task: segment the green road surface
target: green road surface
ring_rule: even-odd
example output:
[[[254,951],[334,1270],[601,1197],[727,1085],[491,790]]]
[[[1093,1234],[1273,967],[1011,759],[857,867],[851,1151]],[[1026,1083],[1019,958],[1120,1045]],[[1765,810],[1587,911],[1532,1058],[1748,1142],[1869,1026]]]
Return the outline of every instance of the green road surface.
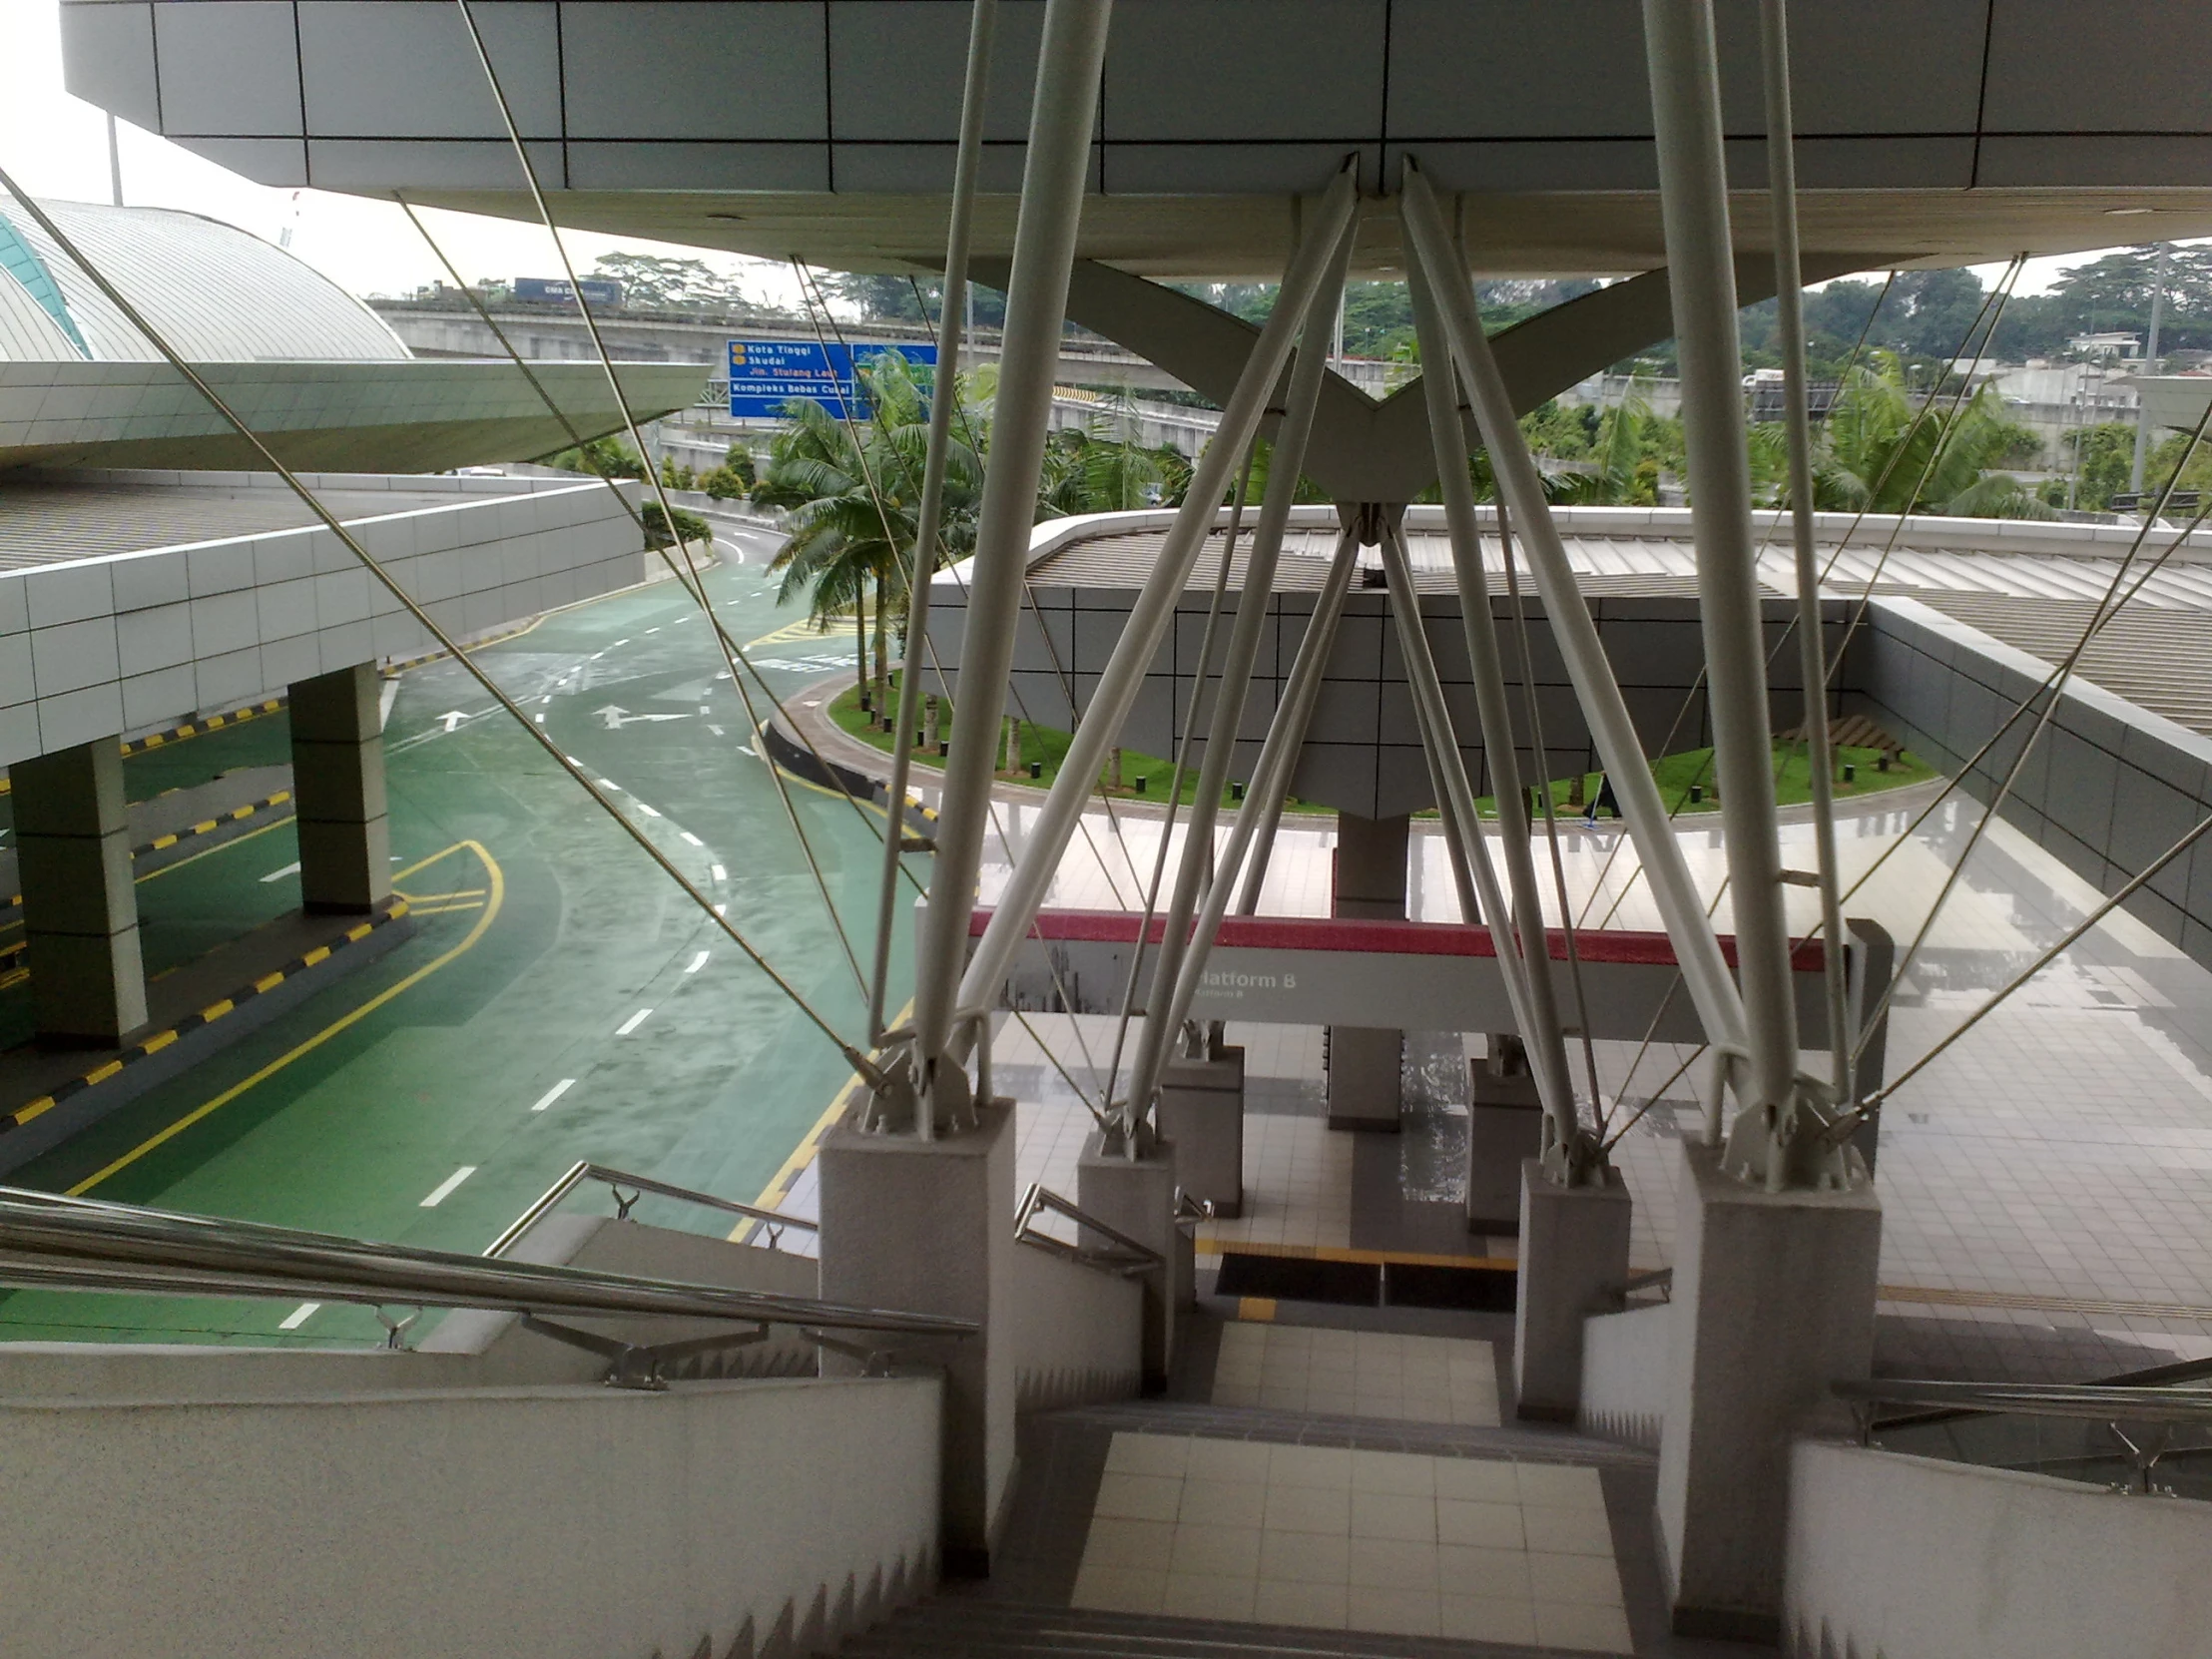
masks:
[[[405,674],[385,729],[394,868],[419,917],[417,937],[15,1175],[19,1185],[476,1253],[573,1162],[583,1158],[739,1200],[754,1199],[825,1109],[847,1072],[840,1057],[698,908],[454,663],[439,662]],[[477,657],[613,797],[843,1036],[863,1040],[864,1005],[704,621],[673,583],[577,607]],[[280,1332],[296,1306],[21,1292],[0,1301],[0,1339],[328,1343],[379,1340],[371,1312],[331,1306]],[[298,903],[296,875],[262,880],[296,858],[288,824],[141,883],[150,948],[174,963]],[[865,965],[882,819],[795,783],[791,797]],[[267,718],[126,762],[163,768],[161,789],[282,756],[283,722]],[[768,542],[750,536],[751,567],[725,563],[707,585],[740,643],[790,623],[760,571]],[[758,659],[781,694],[830,668],[823,643],[801,638],[762,649]],[[910,906],[900,904],[890,1005],[908,994]],[[649,1199],[639,1215],[671,1226],[719,1227],[712,1215]]]

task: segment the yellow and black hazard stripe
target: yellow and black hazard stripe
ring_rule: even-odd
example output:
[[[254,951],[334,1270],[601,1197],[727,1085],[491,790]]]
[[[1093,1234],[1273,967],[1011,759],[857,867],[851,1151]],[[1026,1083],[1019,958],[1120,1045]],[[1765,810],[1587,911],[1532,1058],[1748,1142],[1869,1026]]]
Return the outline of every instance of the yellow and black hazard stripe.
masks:
[[[123,755],[128,757],[276,713],[285,707],[287,698],[276,697],[241,708],[212,715],[202,720],[123,742],[120,747]]]
[[[185,840],[214,831],[290,802],[292,798],[289,791],[277,791],[271,796],[188,827],[175,832],[164,834],[132,849],[134,858],[171,847]],[[19,908],[24,896],[19,892],[9,896],[0,906],[0,913]],[[0,954],[5,954],[5,948],[0,948]]]
[[[271,797],[250,803],[209,820],[200,822],[175,832],[165,834],[133,849],[134,857],[166,849],[183,841],[252,818],[261,813],[287,803],[292,799],[289,791],[276,791]]]
[[[288,698],[276,697],[187,723],[120,743],[119,752],[126,758],[278,712],[286,706]],[[0,779],[0,794],[8,794],[12,787],[12,779]]]
[[[539,626],[552,612],[545,612],[513,627],[495,632],[461,643],[460,649],[464,655],[527,634]],[[387,662],[381,671],[384,678],[395,678],[409,670],[448,658],[452,654],[442,648],[406,659]]]
[[[0,1134],[29,1123],[61,1103],[112,1078],[129,1066],[164,1050],[185,1035],[215,1021],[329,958],[335,952],[369,937],[375,930],[409,913],[405,901],[395,901],[386,909],[373,914],[324,945],[317,946],[224,998],[180,1019],[173,1026],[152,1034],[79,1077],[74,1078],[9,1113],[0,1114]]]

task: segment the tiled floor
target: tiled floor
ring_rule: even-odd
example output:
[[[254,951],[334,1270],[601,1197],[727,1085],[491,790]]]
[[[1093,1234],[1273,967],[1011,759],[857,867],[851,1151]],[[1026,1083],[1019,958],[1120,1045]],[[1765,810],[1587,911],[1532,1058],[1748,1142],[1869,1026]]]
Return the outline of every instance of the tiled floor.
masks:
[[[1629,1652],[1630,1641],[1612,1538],[1596,1470],[1568,1466],[1116,1432],[1096,1499],[1072,1601],[1079,1607],[1322,1628],[1524,1643],[1601,1652]]]
[[[1239,1321],[1224,1326],[1210,1394],[1214,1404],[1458,1425],[1494,1426],[1499,1423],[1498,1379],[1493,1351],[1487,1342]]]
[[[2131,916],[2112,914],[1887,1104],[1876,1187],[1884,1203],[1885,1365],[1923,1375],[2080,1379],[2212,1354],[2212,977]],[[2014,830],[1998,824],[1976,849],[1896,997],[1888,1063],[1893,1077],[2080,917],[2098,895]],[[1246,1027],[1233,1035],[1248,1044],[1247,1214],[1201,1229],[1201,1259],[1238,1243],[1297,1252],[1371,1246],[1375,1220],[1355,1202],[1358,1136],[1328,1132],[1319,1115],[1314,1033]],[[1633,1258],[1638,1269],[1667,1265],[1673,1248],[1674,1139],[1696,1120],[1694,1074],[1658,1089],[1687,1050],[1601,1042],[1596,1058],[1616,1124],[1655,1091],[1664,1095],[1615,1152],[1635,1200]],[[1901,846],[1904,814],[1875,812],[1838,825],[1845,872],[1855,879],[1888,847],[1897,851],[1850,904],[1911,941],[1961,849],[1976,810],[1949,806]],[[1012,1029],[999,1039],[1002,1072],[1023,1104],[1023,1177],[1072,1188],[1074,1153],[1089,1120],[1072,1091]],[[1652,927],[1657,919],[1619,832],[1572,830],[1562,847],[1570,899],[1592,925]],[[1300,914],[1325,910],[1331,828],[1309,820],[1287,826],[1272,861],[1264,910]],[[1113,1044],[1112,1022],[1030,1017],[1088,1091],[1076,1027],[1098,1066]],[[1089,846],[1078,840],[1061,865],[1051,903],[1087,905],[1115,902]],[[1416,907],[1426,919],[1450,919],[1454,901],[1434,836],[1417,833]],[[1716,891],[1725,861],[1717,830],[1701,827],[1680,837],[1700,886]],[[1155,823],[1130,831],[1137,863],[1148,869]],[[1810,827],[1785,826],[1786,851],[1809,855]],[[1126,887],[1120,851],[1096,823],[1097,841]],[[1815,895],[1792,889],[1793,923],[1808,921]],[[1468,1238],[1469,1253],[1502,1256],[1511,1245]],[[1005,873],[997,863],[985,871],[986,900]],[[1453,1105],[1434,1105],[1444,1129]]]

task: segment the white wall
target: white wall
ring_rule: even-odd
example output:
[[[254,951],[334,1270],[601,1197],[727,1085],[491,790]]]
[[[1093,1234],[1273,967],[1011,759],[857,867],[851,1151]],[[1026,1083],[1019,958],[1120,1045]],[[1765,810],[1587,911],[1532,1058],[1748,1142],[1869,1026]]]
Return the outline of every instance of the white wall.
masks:
[[[692,1383],[658,1395],[592,1385],[241,1403],[0,1403],[0,1594],[7,1652],[16,1659],[131,1653],[281,1659],[634,1659],[692,1655],[704,1636],[725,1653],[749,1617],[763,1638],[789,1610],[803,1630],[814,1603],[867,1605],[930,1576],[937,1520],[940,1382],[921,1379]]]
[[[435,642],[326,527],[317,526],[0,571],[0,765],[237,704],[299,680],[381,657],[405,657],[433,648]],[[322,474],[302,478],[317,490],[453,495],[451,505],[416,506],[348,523],[350,531],[447,632],[463,636],[641,581],[646,566],[635,525],[596,478],[562,482],[498,478]],[[84,479],[237,492],[283,486],[260,474],[109,472]]]
[[[1579,1426],[1586,1432],[1656,1449],[1663,1424],[1668,1373],[1668,1344],[1673,1305],[1664,1303],[1585,1320]]]
[[[2199,1659],[2212,1647],[2212,1504],[2119,1494],[2083,1483],[1830,1443],[1800,1442],[1793,1451],[1784,1635],[1785,1653],[1812,1659]]]
[[[1012,1251],[1015,1355],[1018,1407],[1023,1410],[1058,1407],[1087,1401],[1135,1397],[1141,1385],[1142,1288],[1137,1280],[1121,1278],[1027,1246]]]

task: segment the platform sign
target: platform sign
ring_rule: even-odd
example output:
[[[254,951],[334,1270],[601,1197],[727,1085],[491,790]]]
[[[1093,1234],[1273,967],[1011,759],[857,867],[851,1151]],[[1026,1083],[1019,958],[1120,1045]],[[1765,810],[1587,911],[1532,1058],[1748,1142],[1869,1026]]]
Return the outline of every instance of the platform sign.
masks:
[[[811,399],[840,418],[867,419],[870,408],[860,389],[853,362],[864,364],[887,352],[895,352],[916,368],[934,369],[938,350],[934,344],[856,345],[791,340],[733,340],[728,341],[729,411],[733,417],[773,418],[782,414],[784,405],[796,396]]]

